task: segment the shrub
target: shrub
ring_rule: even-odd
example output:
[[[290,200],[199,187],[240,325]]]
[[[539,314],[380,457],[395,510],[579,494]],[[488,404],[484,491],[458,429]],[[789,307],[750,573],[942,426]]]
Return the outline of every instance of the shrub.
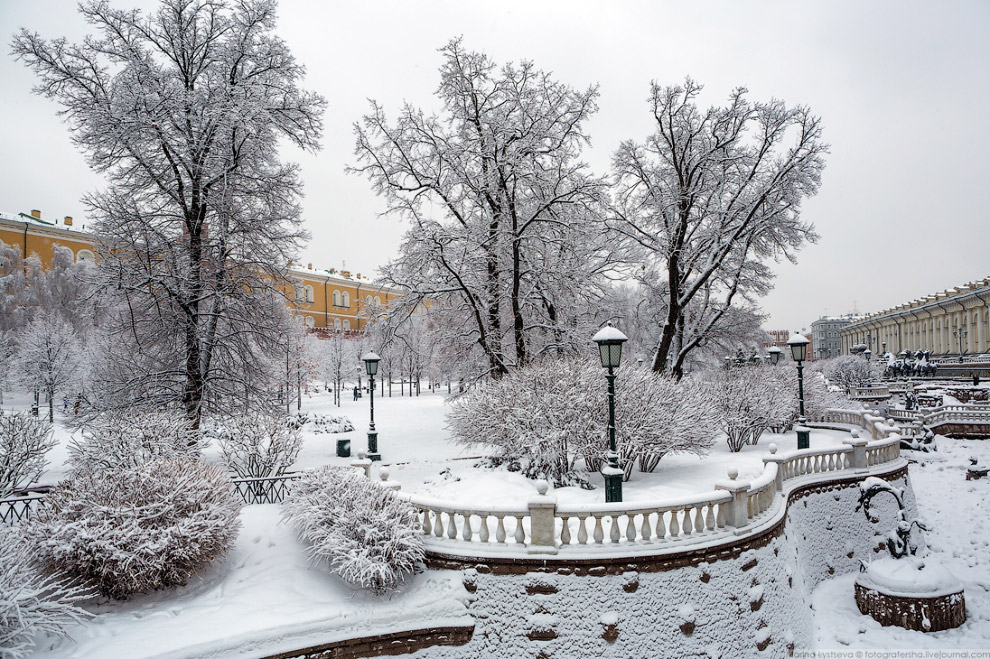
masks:
[[[559,486],[582,481],[573,471],[576,458],[583,457],[588,470],[599,471],[605,456],[607,437],[607,408],[606,381],[601,368],[589,359],[566,359],[548,359],[517,369],[499,380],[487,381],[455,401],[446,419],[456,442],[490,451],[494,447],[493,463],[518,463],[522,472],[530,478],[544,478]],[[623,367],[616,375],[616,436],[626,480],[637,460],[643,470],[652,471],[663,456],[675,452],[707,453],[713,443],[716,428],[704,388],[691,381],[676,382],[643,368]]]
[[[241,477],[261,477],[282,475],[296,460],[302,447],[302,436],[292,417],[256,412],[226,419],[216,428],[215,435],[221,451],[221,457],[229,469]]]
[[[867,385],[880,377],[878,368],[861,356],[853,355],[845,355],[826,361],[822,368],[825,376],[831,383],[848,391],[853,387]]]
[[[43,574],[36,566],[31,548],[17,529],[0,526],[0,656],[16,659],[27,656],[36,645],[35,637],[46,634],[64,635],[64,629],[68,624],[80,621],[91,614],[75,605],[90,594],[67,579]]]
[[[184,584],[190,575],[213,559],[224,554],[233,544],[239,529],[240,500],[222,467],[186,460],[154,458],[136,466],[123,466],[108,470],[86,470],[59,484],[46,498],[46,504],[24,528],[46,566],[92,582],[103,595],[123,600],[134,593]]]
[[[293,484],[291,494],[282,505],[282,517],[308,545],[308,553],[313,560],[325,562],[333,572],[349,583],[381,593],[394,587],[405,575],[413,572],[424,559],[424,548],[415,510],[409,504],[354,469],[328,466],[308,471]]]
[[[15,413],[0,415],[0,498],[25,487],[38,479],[47,465],[46,453],[58,442],[52,436],[51,426],[43,421],[27,413]]]
[[[83,427],[81,440],[74,439],[68,444],[69,459],[74,471],[94,469],[112,469],[137,466],[156,458],[177,459],[196,459],[202,446],[184,413],[180,411],[155,411],[137,408],[105,411],[91,420]]]

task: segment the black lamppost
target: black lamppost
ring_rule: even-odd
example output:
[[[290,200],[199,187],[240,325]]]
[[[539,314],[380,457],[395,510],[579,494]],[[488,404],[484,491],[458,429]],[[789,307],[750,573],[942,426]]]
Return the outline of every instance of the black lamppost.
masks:
[[[621,359],[622,344],[627,340],[626,336],[609,322],[595,334],[592,340],[598,344],[602,366],[607,369],[609,419],[608,424],[608,442],[607,465],[601,469],[605,480],[606,502],[622,502],[622,484],[623,470],[619,468],[617,448],[615,434],[615,423],[614,384],[615,378],[614,369],[619,367]]]
[[[807,346],[809,342],[807,338],[795,332],[790,338],[787,343],[791,350],[792,357],[797,363],[797,367],[799,386],[799,417],[796,430],[797,434],[797,449],[804,449],[810,448],[810,431],[804,424],[806,423],[805,416],[804,394],[803,387],[803,362],[806,357]]]
[[[776,346],[772,346],[767,350],[768,358],[769,362],[770,360],[771,365],[775,366],[778,364],[782,354],[782,350]]]
[[[361,358],[364,362],[369,381],[370,407],[370,421],[368,433],[368,451],[367,458],[372,461],[381,461],[381,456],[378,450],[377,441],[377,432],[375,428],[374,415],[374,378],[377,372],[380,359],[378,355],[373,352],[368,352]]]
[[[864,356],[866,360],[866,361],[870,362],[873,354],[872,350],[868,349],[863,352]]]
[[[958,327],[953,330],[953,336],[958,338],[959,346],[959,359],[960,363],[964,363],[963,354],[963,341],[968,335],[968,331]]]

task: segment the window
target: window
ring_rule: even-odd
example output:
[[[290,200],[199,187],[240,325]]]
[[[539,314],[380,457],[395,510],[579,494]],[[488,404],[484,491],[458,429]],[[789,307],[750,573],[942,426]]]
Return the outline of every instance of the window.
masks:
[[[306,328],[314,328],[315,324],[315,323],[314,319],[310,316],[305,316],[305,320],[304,320]]]
[[[76,256],[76,262],[79,263],[91,264],[95,262],[95,257],[94,253],[87,249],[80,249]]]
[[[315,299],[314,290],[313,286],[307,285],[305,288],[305,301],[309,303],[313,303]]]
[[[365,304],[367,305],[371,305],[372,303],[372,297],[371,295],[367,295],[365,299]]]
[[[349,293],[345,291],[342,295],[342,306],[346,307],[350,307],[350,302]]]
[[[346,330],[350,330],[350,321],[348,320],[343,320],[343,329]]]
[[[333,322],[333,327],[338,330],[341,329],[341,323],[340,319],[336,318],[335,318]]]
[[[336,306],[341,306],[341,301],[340,292],[334,289],[333,294],[333,305]]]
[[[375,296],[374,299],[375,304],[381,304],[381,301],[379,296]]]

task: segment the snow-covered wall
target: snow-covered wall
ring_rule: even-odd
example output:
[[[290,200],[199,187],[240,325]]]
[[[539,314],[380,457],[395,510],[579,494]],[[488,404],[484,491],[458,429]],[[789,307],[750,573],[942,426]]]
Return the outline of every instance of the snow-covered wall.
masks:
[[[880,524],[870,524],[861,512],[855,512],[859,492],[855,482],[810,487],[792,494],[784,526],[767,539],[751,541],[736,555],[700,563],[687,557],[651,563],[643,561],[594,569],[559,566],[518,574],[519,566],[480,565],[464,570],[465,585],[474,593],[468,608],[477,622],[473,639],[465,646],[426,648],[414,657],[477,657],[506,656],[560,658],[587,656],[624,657],[787,657],[789,648],[807,648],[813,626],[810,594],[824,578],[857,570],[859,559],[870,559],[897,517],[893,500],[877,500]],[[914,497],[904,472],[890,481],[907,489],[906,501],[913,510]]]

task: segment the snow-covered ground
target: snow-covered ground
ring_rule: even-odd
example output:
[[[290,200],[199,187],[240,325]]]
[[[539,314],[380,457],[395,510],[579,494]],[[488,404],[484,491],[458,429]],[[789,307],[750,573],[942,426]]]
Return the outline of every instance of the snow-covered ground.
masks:
[[[926,536],[932,557],[938,560],[964,584],[968,621],[956,629],[927,634],[894,627],[885,627],[858,611],[853,595],[854,573],[823,582],[814,592],[813,601],[817,626],[817,648],[823,649],[941,649],[990,649],[990,479],[965,481],[965,472],[971,456],[977,458],[981,465],[990,465],[990,440],[957,440],[937,437],[938,452],[928,454],[906,453],[909,458],[917,460],[909,470],[917,501],[919,516],[933,529]],[[894,520],[880,520],[892,524]]]
[[[364,635],[435,626],[472,623],[464,602],[468,596],[457,572],[426,571],[413,577],[386,597],[352,589],[322,567],[310,566],[303,547],[288,528],[279,524],[278,507],[273,505],[246,506],[241,513],[242,528],[234,549],[224,559],[193,577],[186,587],[136,596],[132,600],[88,606],[96,617],[68,630],[71,638],[53,641],[32,656],[42,659],[98,659],[110,657],[134,659],[201,658],[236,659],[263,656]]]

